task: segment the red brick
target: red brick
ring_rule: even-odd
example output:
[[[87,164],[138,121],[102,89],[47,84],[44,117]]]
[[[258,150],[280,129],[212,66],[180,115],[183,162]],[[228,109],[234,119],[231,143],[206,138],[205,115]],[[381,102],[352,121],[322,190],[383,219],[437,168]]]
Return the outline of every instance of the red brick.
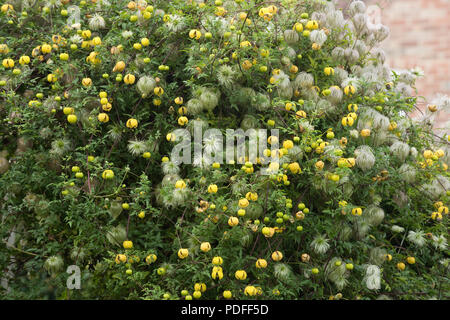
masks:
[[[387,61],[393,69],[420,67],[425,71],[425,77],[417,81],[418,94],[426,97],[429,102],[439,93],[450,95],[450,0],[365,0],[367,5],[379,5],[383,8],[381,14],[382,23],[388,26],[391,31],[390,37],[381,44],[387,54]],[[450,114],[440,114],[439,125],[450,119]],[[425,108],[427,103],[423,103]]]

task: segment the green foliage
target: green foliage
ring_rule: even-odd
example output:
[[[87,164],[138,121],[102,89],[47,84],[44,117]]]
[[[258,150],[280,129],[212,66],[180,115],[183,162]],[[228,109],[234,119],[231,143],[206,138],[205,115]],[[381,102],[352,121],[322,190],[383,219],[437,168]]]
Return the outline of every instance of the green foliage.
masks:
[[[330,1],[204,1],[58,1],[9,1],[0,8],[0,119],[0,191],[1,233],[0,266],[8,285],[0,290],[1,299],[184,299],[182,289],[193,295],[196,283],[206,284],[200,299],[224,299],[223,291],[230,290],[234,299],[449,299],[448,203],[450,186],[448,168],[450,158],[448,133],[434,132],[430,112],[419,122],[407,116],[416,108],[418,98],[413,95],[416,72],[391,72],[378,45],[387,35],[384,27],[361,24],[365,4],[355,0],[343,16]],[[260,173],[263,157],[251,164],[239,159],[217,166],[207,159],[194,159],[194,165],[176,163],[169,158],[176,143],[169,135],[183,126],[192,132],[195,126],[218,129],[226,136],[226,129],[278,129],[280,146],[270,157],[279,161],[280,169],[267,176]],[[69,290],[66,285],[68,265],[78,265],[81,270],[81,290]],[[223,277],[213,278],[213,257],[221,257]],[[235,271],[246,270],[247,278],[238,281]],[[267,268],[257,268],[258,259],[267,260]],[[204,242],[210,243],[211,250],[201,250]],[[132,248],[125,248],[124,240],[132,240]],[[444,98],[437,109],[450,105]],[[79,21],[72,21],[73,15],[79,9]],[[208,191],[213,184],[218,186],[217,193]],[[178,250],[188,249],[186,258]],[[232,216],[239,220],[233,227]]]

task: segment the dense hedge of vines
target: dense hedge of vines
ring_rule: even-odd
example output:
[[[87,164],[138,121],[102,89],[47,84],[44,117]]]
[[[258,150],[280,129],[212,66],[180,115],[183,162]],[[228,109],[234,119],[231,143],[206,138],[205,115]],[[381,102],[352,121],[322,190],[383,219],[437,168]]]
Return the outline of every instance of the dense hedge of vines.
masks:
[[[379,45],[390,33],[387,27],[369,22],[363,1],[350,1],[340,10],[332,1],[314,0],[134,1],[2,0],[0,19],[0,142],[0,188],[2,299],[449,299],[448,205],[450,193],[449,167],[449,132],[433,129],[435,113],[449,111],[450,98],[443,96],[430,104],[419,120],[409,116],[423,100],[415,95],[414,81],[421,75],[419,70],[394,71],[385,63],[386,57]],[[225,129],[268,129],[268,147],[255,162],[247,158],[223,162],[220,140],[205,136],[202,147],[209,156],[195,155],[192,164],[178,164],[170,154],[179,141],[176,130],[182,128],[190,130]],[[81,268],[81,290],[68,290],[66,269],[73,264]],[[265,175],[259,170],[272,159],[271,174]],[[279,129],[279,137],[270,136],[270,129]],[[269,148],[279,142],[277,150]]]

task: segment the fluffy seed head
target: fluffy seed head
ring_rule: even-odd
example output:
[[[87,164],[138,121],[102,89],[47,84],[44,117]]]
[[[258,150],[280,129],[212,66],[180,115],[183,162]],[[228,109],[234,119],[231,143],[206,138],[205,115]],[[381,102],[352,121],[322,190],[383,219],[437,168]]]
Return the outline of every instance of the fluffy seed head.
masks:
[[[371,148],[370,147],[366,145],[362,145],[355,150],[356,162],[357,166],[361,168],[362,170],[366,171],[373,167],[376,159],[372,152]]]

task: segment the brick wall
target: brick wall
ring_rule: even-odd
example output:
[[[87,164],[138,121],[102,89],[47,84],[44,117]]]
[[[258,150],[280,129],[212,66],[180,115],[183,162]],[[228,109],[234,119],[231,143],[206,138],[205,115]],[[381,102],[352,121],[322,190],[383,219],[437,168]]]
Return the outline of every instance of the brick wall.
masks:
[[[439,93],[450,95],[450,0],[365,0],[370,13],[376,14],[379,9],[381,23],[388,26],[391,32],[390,37],[381,44],[387,55],[387,62],[393,69],[410,69],[419,66],[426,74],[417,83],[418,95],[426,97],[429,103]],[[450,118],[450,112],[441,114],[438,121],[441,128]],[[422,103],[419,107],[424,108],[428,104]],[[372,5],[377,7],[369,7]]]

